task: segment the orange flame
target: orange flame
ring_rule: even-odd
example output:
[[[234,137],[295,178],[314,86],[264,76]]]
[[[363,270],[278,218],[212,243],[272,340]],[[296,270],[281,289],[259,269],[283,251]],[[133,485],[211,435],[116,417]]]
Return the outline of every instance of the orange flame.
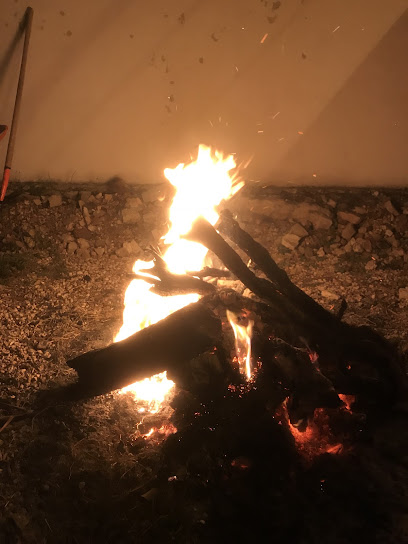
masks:
[[[254,322],[248,318],[246,326],[238,324],[238,317],[240,317],[227,309],[227,317],[234,332],[236,356],[239,366],[241,372],[246,375],[247,380],[250,380],[252,372],[251,365],[251,341]]]
[[[194,221],[199,217],[205,217],[213,226],[219,218],[216,208],[223,200],[229,198],[243,186],[243,182],[239,182],[236,175],[229,172],[237,167],[232,155],[224,158],[222,153],[215,151],[213,155],[210,147],[199,145],[197,160],[187,165],[181,163],[175,169],[165,168],[164,175],[177,190],[171,206],[169,216],[171,226],[163,241],[169,245],[163,258],[169,270],[177,274],[184,274],[190,270],[199,270],[203,268],[207,249],[200,244],[188,241],[182,238],[191,228]],[[191,303],[199,300],[199,294],[191,294],[163,297],[152,292],[150,284],[141,279],[135,279],[129,285],[125,294],[125,307],[123,315],[123,324],[114,341],[120,341]],[[128,386],[122,391],[133,393],[135,399],[147,401],[150,411],[156,411],[174,384],[164,373]],[[132,270],[138,274],[145,270],[153,267],[153,261],[147,262],[138,260]],[[146,272],[142,275],[155,277]]]

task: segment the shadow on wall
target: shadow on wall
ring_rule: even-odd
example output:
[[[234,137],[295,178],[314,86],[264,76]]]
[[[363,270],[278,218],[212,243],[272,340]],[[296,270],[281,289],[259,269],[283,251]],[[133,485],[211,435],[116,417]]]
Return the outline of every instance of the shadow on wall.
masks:
[[[20,41],[23,35],[24,26],[23,21],[21,21],[12,40],[9,45],[0,61],[0,87],[2,86],[5,80],[9,68],[14,57],[17,53],[17,49]]]
[[[408,180],[408,68],[408,11],[407,9],[366,59],[355,71],[342,88],[305,133],[282,160],[267,181],[279,184],[351,184],[368,185],[381,182],[386,185],[406,185]]]

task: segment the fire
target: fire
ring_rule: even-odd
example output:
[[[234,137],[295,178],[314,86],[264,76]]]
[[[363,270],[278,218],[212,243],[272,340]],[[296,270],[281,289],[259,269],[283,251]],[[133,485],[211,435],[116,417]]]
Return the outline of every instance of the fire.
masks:
[[[236,357],[238,362],[241,373],[246,375],[247,379],[250,380],[252,372],[251,365],[251,343],[252,331],[254,323],[251,319],[246,319],[246,325],[238,324],[239,316],[228,310],[227,311],[227,317],[234,332]]]
[[[203,269],[207,249],[200,244],[185,240],[181,237],[188,233],[197,218],[203,217],[213,225],[217,222],[219,216],[216,210],[221,201],[229,198],[239,190],[243,185],[231,171],[237,167],[232,155],[225,157],[216,150],[213,155],[210,148],[200,144],[197,159],[187,165],[181,163],[175,169],[166,168],[163,173],[170,183],[177,189],[169,212],[170,228],[163,240],[168,246],[163,258],[169,270],[176,274],[184,274],[188,271]],[[122,326],[114,341],[119,341],[152,324],[156,323],[165,317],[200,298],[199,294],[191,294],[172,296],[161,296],[151,292],[151,285],[142,279],[135,279],[129,285],[126,291]],[[135,399],[148,402],[150,410],[157,411],[160,404],[174,385],[173,381],[167,379],[166,373],[164,373],[131,385],[122,390],[133,394]],[[142,270],[147,270],[153,267],[153,261],[147,262],[138,260],[132,270],[139,275]],[[153,273],[143,272],[146,277],[154,277]]]
[[[285,422],[295,441],[299,452],[307,459],[312,459],[317,456],[326,453],[334,455],[343,453],[344,449],[344,445],[338,442],[336,438],[333,434],[330,428],[328,415],[323,408],[319,408],[315,409],[313,416],[308,423],[307,428],[303,432],[290,422],[287,407],[287,398],[282,405],[282,411],[278,414],[282,422]]]

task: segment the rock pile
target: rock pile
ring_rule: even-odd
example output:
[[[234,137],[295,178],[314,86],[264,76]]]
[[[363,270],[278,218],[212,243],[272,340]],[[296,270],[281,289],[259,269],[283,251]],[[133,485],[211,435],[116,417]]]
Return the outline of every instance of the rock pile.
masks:
[[[274,193],[263,199],[248,196],[236,198],[231,205],[241,221],[249,224],[255,221],[259,224],[272,222],[278,250],[292,252],[310,258],[314,256],[321,258],[326,256],[343,257],[359,256],[367,270],[374,270],[378,266],[405,267],[408,262],[408,196],[404,190],[394,190],[391,198],[376,191],[365,190],[293,189]]]
[[[58,252],[68,257],[77,257],[81,259],[99,258],[105,255],[115,255],[119,257],[138,257],[143,255],[143,248],[138,244],[142,241],[155,244],[167,230],[167,212],[170,202],[170,192],[162,186],[130,188],[125,192],[110,192],[109,186],[104,192],[98,188],[91,190],[64,190],[63,186],[52,192],[46,184],[38,185],[24,184],[15,196],[8,198],[2,206],[0,238],[1,243],[0,252],[8,254],[29,252],[33,251]]]
[[[405,269],[408,265],[408,192],[402,189],[381,192],[367,189],[336,189],[304,188],[290,189],[268,188],[258,189],[249,186],[226,204],[237,216],[245,228],[264,241],[283,258],[300,257],[311,259],[353,260],[370,272],[379,268]],[[152,244],[157,244],[168,228],[168,212],[173,190],[167,185],[130,187],[117,178],[104,186],[95,185],[76,188],[46,184],[20,184],[16,192],[3,203],[1,211],[0,253],[5,254],[39,252],[58,253],[64,257],[84,260],[115,255],[120,258],[143,258],[145,249]]]

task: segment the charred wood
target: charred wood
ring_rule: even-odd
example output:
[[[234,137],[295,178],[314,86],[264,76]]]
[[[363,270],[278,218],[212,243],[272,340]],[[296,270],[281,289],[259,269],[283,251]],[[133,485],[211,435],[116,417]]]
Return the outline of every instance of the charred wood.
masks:
[[[222,335],[221,322],[209,308],[201,302],[197,302],[179,310],[157,323],[146,328],[136,333],[124,340],[110,345],[104,348],[83,354],[66,363],[78,373],[79,384],[94,394],[99,394],[120,388],[166,370],[169,377],[177,380],[184,372],[184,367],[193,359],[218,344]]]
[[[320,369],[330,380],[339,392],[354,393],[357,388],[366,392],[368,397],[384,395],[389,405],[407,393],[407,379],[395,348],[378,333],[366,327],[356,327],[341,321],[338,317],[326,310],[299,288],[292,283],[285,271],[279,268],[268,252],[236,223],[228,213],[224,212],[224,228],[248,253],[270,280],[257,277],[245,264],[236,252],[207,221],[198,218],[186,238],[203,244],[212,251],[241,282],[265,303],[266,314],[269,306],[270,323],[281,321],[279,328],[284,339],[295,345],[301,340],[319,355]]]

